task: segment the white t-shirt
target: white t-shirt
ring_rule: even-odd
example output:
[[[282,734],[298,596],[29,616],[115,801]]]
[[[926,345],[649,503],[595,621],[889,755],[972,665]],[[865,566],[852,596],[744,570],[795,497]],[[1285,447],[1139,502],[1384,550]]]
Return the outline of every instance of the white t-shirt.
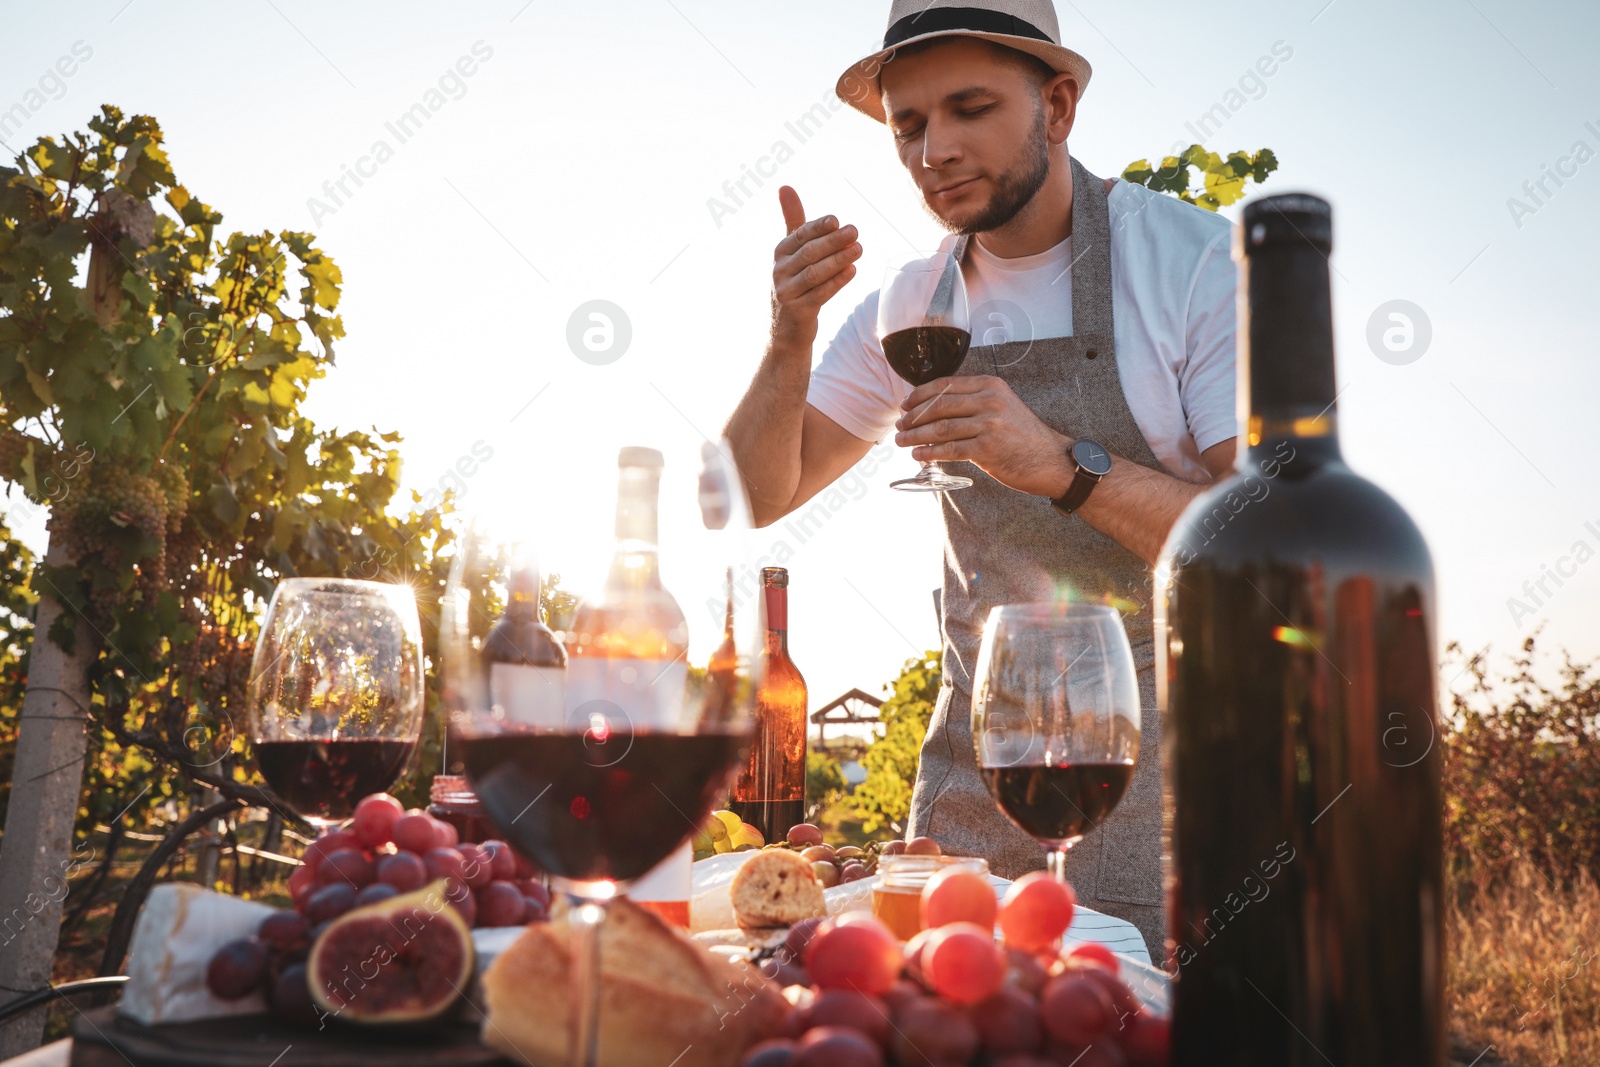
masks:
[[[1199,482],[1210,478],[1199,458],[1202,451],[1237,435],[1235,360],[1235,269],[1230,252],[1230,223],[1221,216],[1120,180],[1109,193],[1115,352],[1123,391],[1136,422],[1158,460],[1174,475]],[[1072,242],[1071,238],[1035,256],[1006,260],[982,250],[980,237],[969,242],[964,271],[972,312],[974,345],[1072,336]],[[891,431],[911,387],[887,365],[877,334],[878,292],[873,292],[852,312],[811,375],[807,401],[857,438],[875,442]]]

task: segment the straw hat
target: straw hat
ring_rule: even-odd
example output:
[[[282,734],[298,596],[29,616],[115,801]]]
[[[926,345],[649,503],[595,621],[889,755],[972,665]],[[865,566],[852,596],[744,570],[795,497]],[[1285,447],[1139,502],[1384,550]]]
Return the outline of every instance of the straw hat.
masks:
[[[893,0],[881,49],[851,66],[840,78],[835,89],[841,99],[878,122],[885,122],[879,77],[884,64],[892,60],[896,48],[927,40],[951,36],[976,37],[1032,55],[1059,73],[1071,74],[1077,80],[1080,97],[1093,73],[1090,64],[1076,52],[1061,46],[1059,24],[1052,0],[981,0],[977,3],[954,0]]]

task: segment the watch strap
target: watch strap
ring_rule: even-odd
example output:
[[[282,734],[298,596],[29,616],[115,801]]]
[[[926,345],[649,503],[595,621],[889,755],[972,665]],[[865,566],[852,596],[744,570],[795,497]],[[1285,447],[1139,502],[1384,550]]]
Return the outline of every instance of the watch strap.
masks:
[[[1100,479],[1079,467],[1075,471],[1073,479],[1065,493],[1052,501],[1052,505],[1063,514],[1072,514],[1085,503]]]
[[[1074,476],[1065,493],[1052,500],[1052,505],[1063,514],[1070,515],[1083,505],[1104,475],[1087,468],[1079,460],[1075,450],[1069,450],[1069,455],[1074,461]],[[1104,458],[1105,452],[1092,442],[1084,442]]]

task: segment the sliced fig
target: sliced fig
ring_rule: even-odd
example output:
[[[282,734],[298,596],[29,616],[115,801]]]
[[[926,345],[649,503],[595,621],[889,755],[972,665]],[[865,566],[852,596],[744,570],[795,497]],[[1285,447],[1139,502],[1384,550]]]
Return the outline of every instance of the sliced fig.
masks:
[[[473,976],[474,958],[470,928],[458,910],[447,902],[442,878],[422,889],[352,910],[329,924],[312,947],[307,963],[310,991],[317,1005],[343,1021],[369,1025],[423,1022],[440,1017],[453,1007]]]

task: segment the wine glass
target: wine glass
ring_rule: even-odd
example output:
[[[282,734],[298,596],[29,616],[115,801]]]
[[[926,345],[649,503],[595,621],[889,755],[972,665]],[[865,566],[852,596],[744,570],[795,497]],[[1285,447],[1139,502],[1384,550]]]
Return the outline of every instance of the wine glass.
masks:
[[[681,860],[688,881],[687,843],[724,795],[750,741],[755,667],[763,628],[760,589],[745,552],[749,510],[727,452],[717,445],[675,438],[650,447],[572,449],[541,488],[539,506],[523,515],[506,514],[515,499],[486,493],[481,497],[502,514],[481,516],[461,539],[440,614],[444,693],[453,759],[458,757],[492,825],[566,895],[572,1006],[567,1046],[572,1065],[595,1064],[600,1020],[599,928],[611,900],[648,872]],[[556,633],[564,652],[528,653],[545,642],[532,636],[513,642],[492,639],[507,627],[517,587],[539,589],[538,623]],[[610,561],[595,558],[613,516],[592,504],[597,483],[618,485]]]
[[[1112,606],[1081,603],[1042,603],[994,607],[987,620],[976,666],[972,730],[980,774],[1003,813],[1047,848],[1049,870],[1064,883],[1067,850],[1114,811],[1132,779],[1140,742],[1140,707],[1133,655],[1119,612]]]
[[[888,268],[879,294],[878,333],[887,362],[898,375],[914,387],[957,373],[966,356],[971,342],[969,301],[959,261],[950,253],[941,251],[931,257]],[[943,491],[970,487],[972,479],[944,472],[931,461],[924,461],[917,475],[891,483],[894,488],[906,491]]]
[[[420,626],[413,592],[408,586],[337,578],[291,578],[278,583],[262,623],[252,663],[247,702],[250,738],[260,771],[274,793],[321,832],[349,817],[360,797],[388,789],[401,774],[415,751],[423,718],[424,692]]]

